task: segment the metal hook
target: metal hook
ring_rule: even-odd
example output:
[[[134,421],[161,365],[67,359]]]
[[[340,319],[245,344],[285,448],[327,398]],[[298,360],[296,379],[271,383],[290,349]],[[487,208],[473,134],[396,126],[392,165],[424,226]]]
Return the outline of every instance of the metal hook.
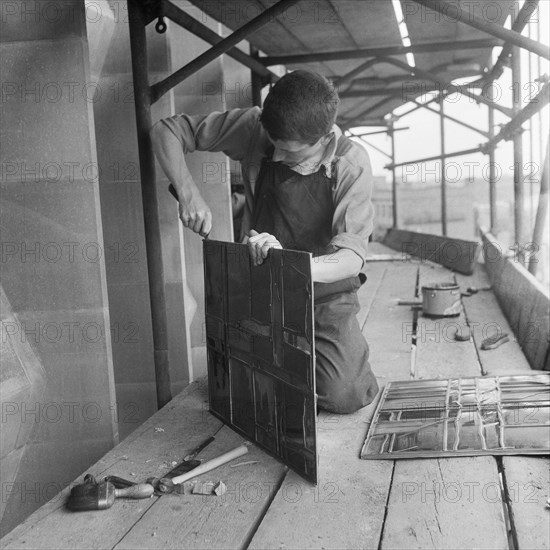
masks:
[[[167,28],[167,26],[162,16],[160,16],[157,21],[156,26],[155,24],[155,29],[157,33],[162,34],[166,32]]]

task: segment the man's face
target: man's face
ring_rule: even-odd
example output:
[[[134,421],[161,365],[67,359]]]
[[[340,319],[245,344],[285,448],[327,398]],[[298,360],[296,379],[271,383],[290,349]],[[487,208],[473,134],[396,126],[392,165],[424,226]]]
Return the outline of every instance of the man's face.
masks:
[[[268,135],[270,142],[274,145],[275,149],[273,156],[273,161],[282,163],[291,167],[299,164],[313,157],[321,151],[326,145],[330,139],[330,135],[323,137],[313,145],[297,141],[292,141],[274,140]]]

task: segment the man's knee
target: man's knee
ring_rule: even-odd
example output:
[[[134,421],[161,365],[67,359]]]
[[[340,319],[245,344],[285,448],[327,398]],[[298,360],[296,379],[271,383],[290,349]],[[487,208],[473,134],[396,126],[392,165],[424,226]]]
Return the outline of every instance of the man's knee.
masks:
[[[325,389],[324,394],[319,395],[318,403],[319,407],[330,412],[341,414],[348,414],[353,413],[371,403],[375,397],[378,391],[378,386],[374,377],[366,384],[334,383]]]

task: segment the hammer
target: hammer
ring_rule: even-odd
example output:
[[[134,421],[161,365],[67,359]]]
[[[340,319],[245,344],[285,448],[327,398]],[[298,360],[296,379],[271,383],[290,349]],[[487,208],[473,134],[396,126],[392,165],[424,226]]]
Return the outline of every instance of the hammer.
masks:
[[[74,486],[71,491],[67,504],[67,508],[73,511],[100,510],[109,508],[113,505],[116,498],[123,498],[142,499],[151,497],[153,494],[153,487],[145,483],[137,484],[133,486],[121,489],[116,489],[112,482],[105,482],[97,483],[88,479],[85,483]]]
[[[163,493],[169,493],[173,491],[176,485],[181,484],[190,479],[212,470],[247,453],[249,448],[245,445],[242,445],[222,455],[204,463],[188,472],[170,479],[171,478],[162,478],[158,484],[158,490]]]
[[[170,478],[170,479],[190,471],[200,465],[202,461],[194,459],[202,450],[216,439],[212,436],[201,443],[186,456],[183,461],[163,476],[162,478],[150,477],[145,482],[153,486],[155,495],[159,496],[173,491],[173,487],[170,491],[161,491],[159,487],[161,479]]]

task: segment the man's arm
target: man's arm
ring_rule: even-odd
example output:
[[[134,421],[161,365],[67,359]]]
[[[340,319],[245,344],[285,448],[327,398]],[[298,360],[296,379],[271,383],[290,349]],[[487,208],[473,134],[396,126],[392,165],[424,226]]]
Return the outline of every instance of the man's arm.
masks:
[[[182,114],[159,121],[152,129],[151,136],[155,153],[164,171],[176,190],[180,204],[180,217],[185,226],[204,236],[210,232],[212,225],[212,215],[189,171],[185,161],[185,155],[195,151],[223,152],[235,160],[241,160],[245,155],[251,138],[251,134],[258,120],[260,109],[236,109],[224,112],[216,112],[205,115],[190,116]]]
[[[153,147],[157,158],[166,175],[176,190],[180,205],[180,217],[184,226],[203,236],[209,235],[212,227],[212,214],[193,180],[186,163],[181,143],[171,131],[164,125],[160,123],[154,126],[152,134]]]
[[[356,253],[348,249],[341,249],[332,254],[312,258],[311,265],[312,282],[330,283],[353,276],[357,276],[362,266],[363,261]],[[253,265],[261,265],[267,256],[271,248],[276,248],[281,249],[282,247],[278,240],[271,234],[265,233],[258,234],[255,230],[251,230],[245,242],[248,244]]]
[[[359,255],[351,249],[338,249],[334,254],[319,256],[311,259],[311,275],[314,282],[328,283],[338,281],[350,277],[358,276],[364,262]]]
[[[333,192],[333,197],[335,208],[332,226],[333,234],[330,244],[337,252],[331,254],[317,257],[312,259],[312,277],[314,281],[327,283],[358,275],[363,265],[367,252],[368,240],[373,228],[374,209],[371,201],[373,182],[370,160],[365,150],[360,145],[355,145],[349,155],[340,159],[338,167],[338,183]]]

